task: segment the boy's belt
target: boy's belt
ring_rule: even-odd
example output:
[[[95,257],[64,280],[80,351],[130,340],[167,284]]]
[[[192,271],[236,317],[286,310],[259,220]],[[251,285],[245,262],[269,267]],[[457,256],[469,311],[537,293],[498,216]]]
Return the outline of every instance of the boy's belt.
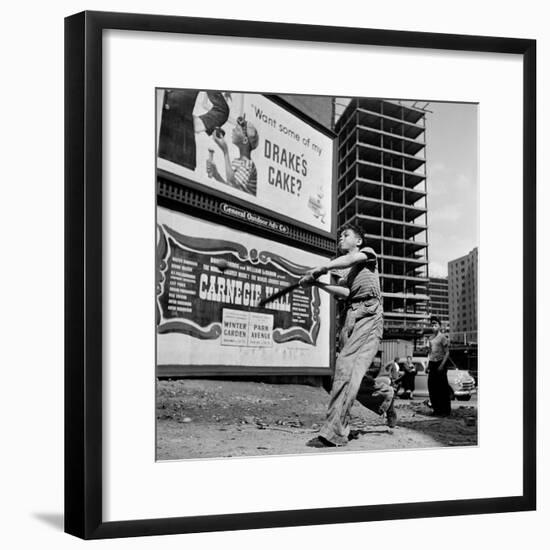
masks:
[[[379,296],[371,295],[369,296],[357,298],[349,299],[346,300],[346,305],[350,305],[369,301],[374,299],[379,300]]]
[[[374,295],[368,295],[370,296],[361,297],[357,297],[350,299],[345,300],[349,303],[355,303],[367,301],[371,299],[378,299],[378,296]]]

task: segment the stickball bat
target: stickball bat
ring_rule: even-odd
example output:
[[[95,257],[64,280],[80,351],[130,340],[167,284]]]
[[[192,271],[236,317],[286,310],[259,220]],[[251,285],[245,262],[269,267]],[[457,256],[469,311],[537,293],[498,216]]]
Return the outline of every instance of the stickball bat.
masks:
[[[263,307],[265,304],[275,300],[293,291],[301,286],[299,282],[297,282],[289,285],[280,289],[271,295],[261,299],[258,303],[258,307]]]

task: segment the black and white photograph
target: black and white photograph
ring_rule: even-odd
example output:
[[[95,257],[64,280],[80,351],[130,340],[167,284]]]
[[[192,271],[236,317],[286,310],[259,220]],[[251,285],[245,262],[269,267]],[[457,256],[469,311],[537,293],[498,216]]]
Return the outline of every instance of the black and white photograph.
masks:
[[[156,461],[424,449],[476,447],[483,366],[478,364],[479,164],[479,104],[470,102],[360,97],[342,97],[173,88],[155,89],[156,128],[156,366]]]
[[[535,509],[535,210],[534,40],[187,17],[86,12],[67,18],[66,139],[66,330],[65,443],[66,531],[83,539],[285,527],[526,511]],[[514,284],[524,296],[508,296]]]
[[[550,518],[550,476],[546,474],[550,412],[550,378],[545,369],[550,270],[549,161],[550,30],[544,2],[433,1],[355,2],[213,0],[206,2],[97,1],[48,3],[32,1],[6,3],[2,35],[3,222],[2,364],[5,382],[2,394],[2,547],[9,550],[154,549],[229,550],[336,550],[345,545],[414,550],[479,548],[486,541],[499,550],[544,549]]]

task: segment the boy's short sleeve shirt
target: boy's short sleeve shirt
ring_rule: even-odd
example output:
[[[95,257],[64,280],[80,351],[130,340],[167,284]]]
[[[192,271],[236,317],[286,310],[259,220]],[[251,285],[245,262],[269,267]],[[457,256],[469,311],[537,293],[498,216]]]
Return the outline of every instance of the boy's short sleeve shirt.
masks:
[[[358,251],[364,253],[367,257],[367,261],[357,264],[346,270],[341,275],[340,285],[350,288],[350,293],[348,300],[355,302],[372,298],[381,299],[381,294],[378,269],[378,263],[377,256],[373,249],[369,247],[365,247]]]
[[[449,343],[446,334],[440,333],[429,341],[429,361],[442,361],[449,347]]]
[[[231,164],[234,171],[234,177],[237,184],[240,189],[255,196],[257,191],[257,171],[254,162],[250,159],[245,159],[235,158]]]

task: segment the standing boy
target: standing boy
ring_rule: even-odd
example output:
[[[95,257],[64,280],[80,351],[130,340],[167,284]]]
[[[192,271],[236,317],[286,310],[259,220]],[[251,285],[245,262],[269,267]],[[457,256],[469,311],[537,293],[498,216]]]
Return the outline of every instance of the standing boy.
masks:
[[[361,394],[358,400],[365,406],[380,415],[386,413],[387,423],[390,427],[395,427],[396,415],[393,404],[394,392],[389,385],[378,381],[366,374],[378,350],[383,331],[383,312],[376,253],[369,247],[364,246],[363,231],[356,225],[347,225],[342,228],[339,241],[339,245],[343,255],[331,261],[327,265],[313,269],[301,280],[302,284],[313,284],[339,299],[345,300],[344,322],[340,335],[340,350],[336,363],[333,383],[326,421],[320,431],[318,442],[326,446],[342,446],[348,443],[350,428],[350,411],[361,387]],[[338,284],[330,284],[319,282],[317,278],[331,270],[346,269]]]
[[[441,324],[438,317],[432,316],[431,323],[433,335],[429,341],[428,388],[430,401],[433,409],[434,416],[449,416],[451,412],[450,391],[447,376],[447,362],[449,355],[449,344],[446,335],[441,332]]]

